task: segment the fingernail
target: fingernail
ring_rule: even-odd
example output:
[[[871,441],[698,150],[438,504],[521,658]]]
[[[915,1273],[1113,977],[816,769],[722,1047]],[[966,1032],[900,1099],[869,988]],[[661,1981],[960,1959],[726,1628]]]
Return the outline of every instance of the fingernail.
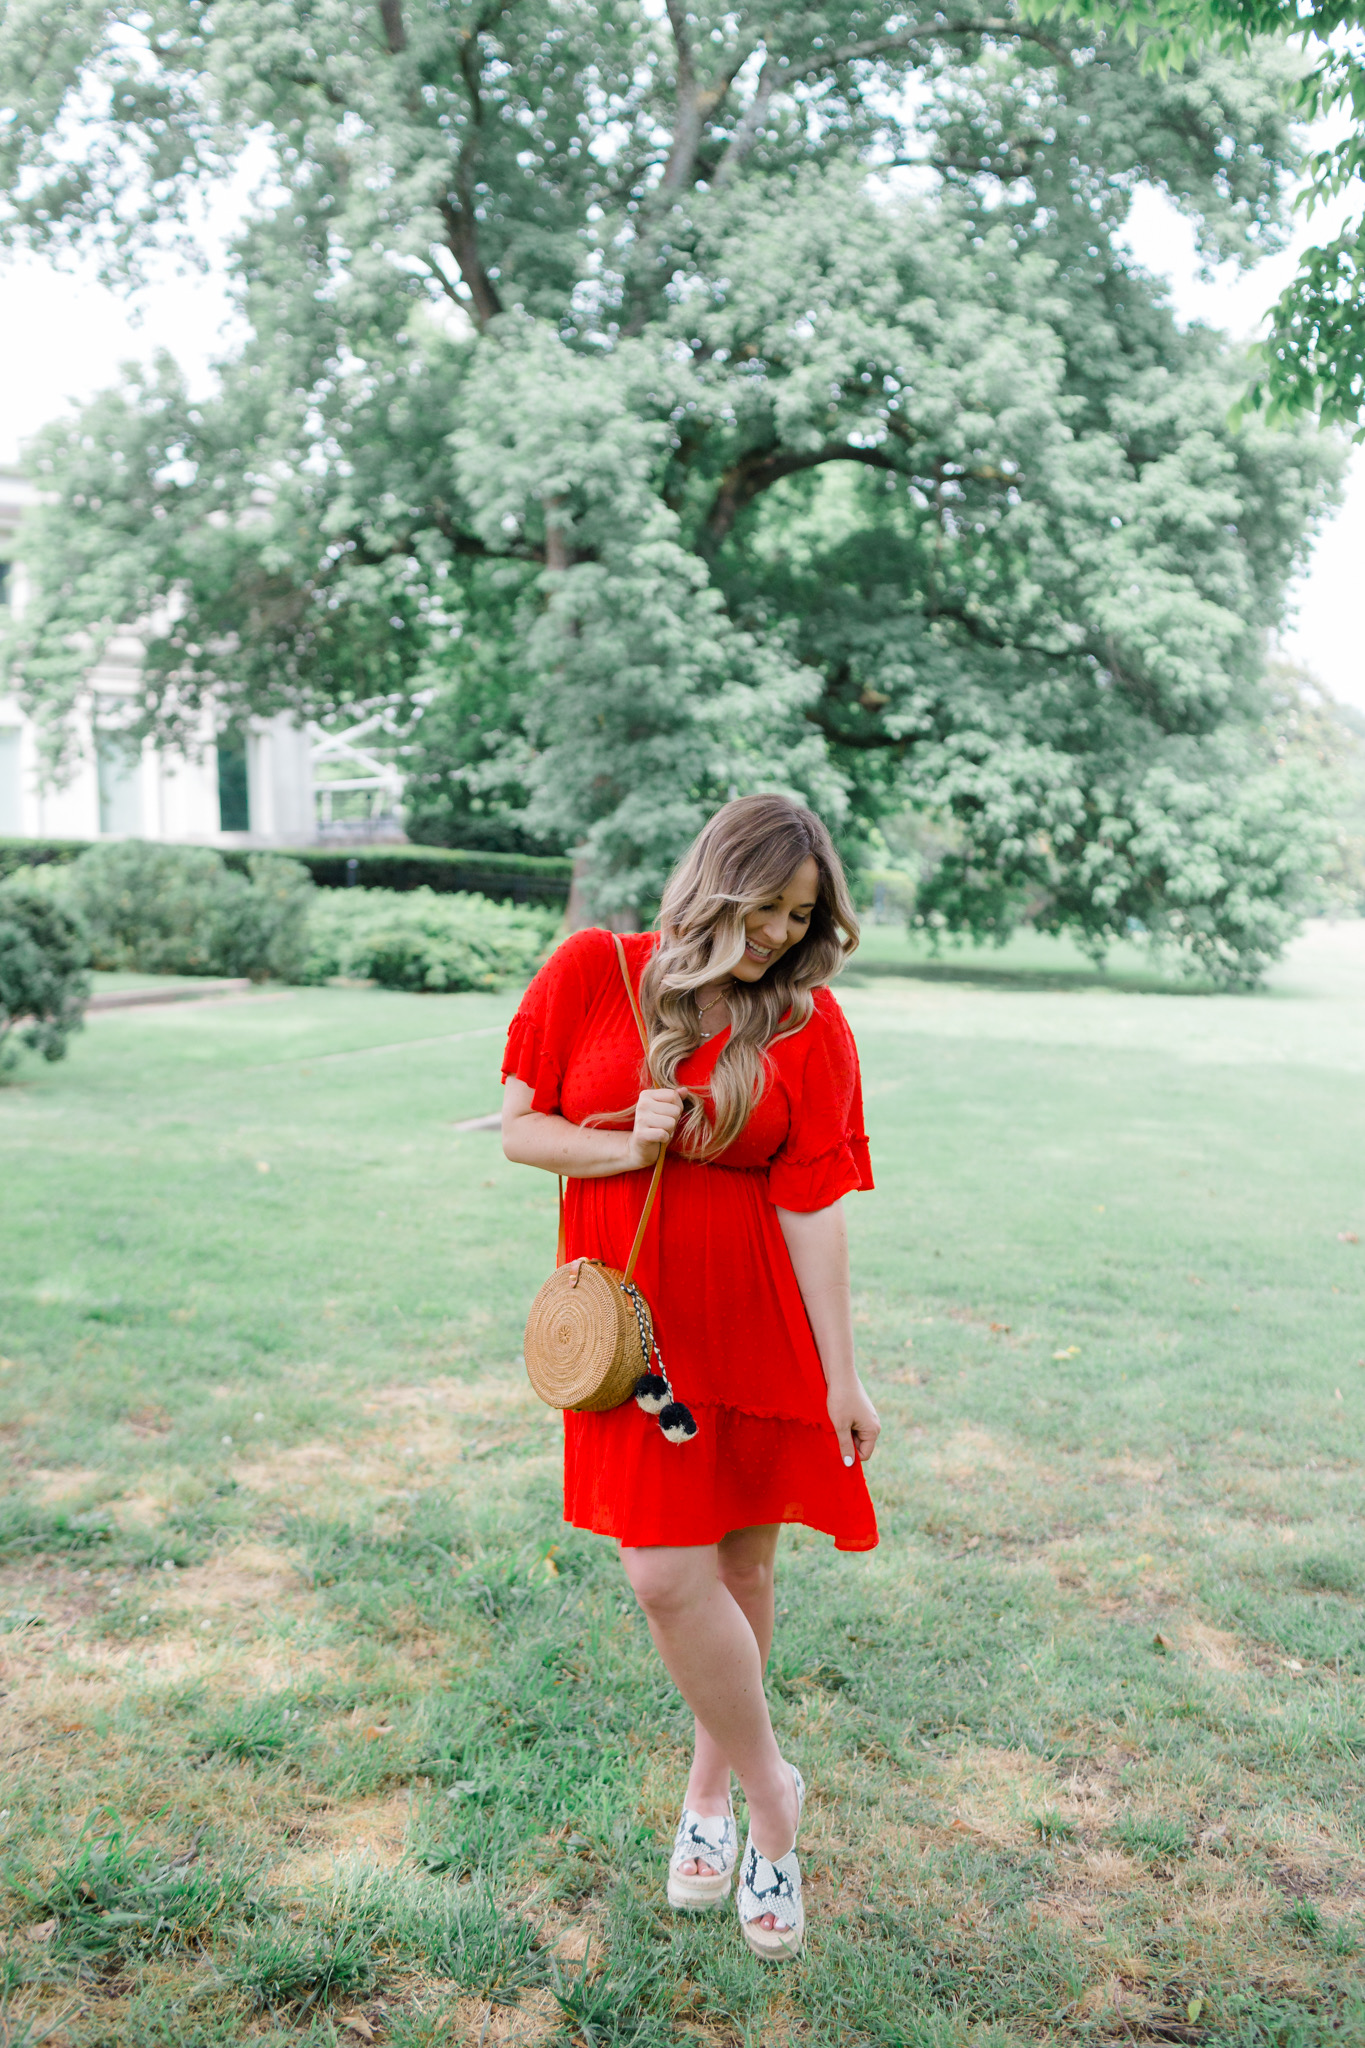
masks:
[[[854,1463],[854,1459],[850,1456],[845,1456],[843,1460],[844,1466],[848,1468],[852,1467]]]

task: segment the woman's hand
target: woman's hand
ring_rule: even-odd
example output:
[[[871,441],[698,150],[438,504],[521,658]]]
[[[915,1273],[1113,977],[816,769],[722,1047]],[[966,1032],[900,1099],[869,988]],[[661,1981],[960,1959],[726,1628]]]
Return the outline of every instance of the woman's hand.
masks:
[[[683,1111],[683,1096],[677,1089],[649,1089],[642,1092],[637,1101],[625,1170],[630,1171],[655,1165],[661,1147],[670,1141]]]
[[[865,1463],[872,1457],[881,1427],[876,1411],[860,1380],[855,1374],[848,1381],[840,1380],[829,1388],[827,1403],[828,1412],[839,1439],[841,1453],[846,1466],[852,1466],[855,1456]]]

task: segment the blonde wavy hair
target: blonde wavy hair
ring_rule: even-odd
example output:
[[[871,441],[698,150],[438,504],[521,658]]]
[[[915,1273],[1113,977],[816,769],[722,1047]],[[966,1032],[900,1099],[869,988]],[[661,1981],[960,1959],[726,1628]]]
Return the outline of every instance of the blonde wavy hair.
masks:
[[[684,1149],[696,1159],[714,1157],[736,1141],[764,1090],[767,1046],[802,1029],[814,1011],[813,991],[835,976],[859,942],[859,927],[842,866],[825,825],[812,811],[781,795],[738,797],[710,818],[666,884],[659,917],[660,944],[644,969],[639,995],[649,1038],[648,1066],[656,1087],[675,1087],[678,1068],[710,1035],[698,1014],[695,991],[730,974],[744,956],[746,916],[779,898],[804,860],[813,858],[819,874],[816,902],[806,934],[755,983],[735,981],[726,993],[733,1026],[704,1096],[690,1090],[679,1134]]]

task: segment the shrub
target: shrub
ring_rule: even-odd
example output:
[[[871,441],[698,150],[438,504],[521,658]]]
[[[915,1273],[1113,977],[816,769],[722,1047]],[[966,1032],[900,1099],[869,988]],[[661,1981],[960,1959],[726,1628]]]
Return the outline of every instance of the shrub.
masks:
[[[295,982],[302,979],[309,952],[309,909],[315,891],[305,866],[279,854],[254,854],[249,857],[247,882],[229,869],[226,874],[231,893],[223,900],[219,942],[224,973]]]
[[[315,894],[309,912],[309,955],[302,979],[316,984],[337,977],[371,979],[386,987],[431,992],[490,990],[531,975],[547,948],[559,921],[558,913],[544,908],[499,905],[477,895],[439,895],[426,887],[406,892],[359,888]]]
[[[0,889],[0,1069],[13,1064],[15,1055],[10,1036],[21,1023],[20,1040],[51,1062],[64,1056],[71,1033],[82,1026],[84,1007],[89,994],[89,945],[79,920],[49,895],[11,883]]]
[[[302,973],[307,948],[306,923],[310,879],[298,864],[272,855],[251,855],[246,876],[229,868],[216,851],[132,839],[91,846],[54,881],[82,913],[89,931],[94,963],[99,968],[156,973],[296,978]]]

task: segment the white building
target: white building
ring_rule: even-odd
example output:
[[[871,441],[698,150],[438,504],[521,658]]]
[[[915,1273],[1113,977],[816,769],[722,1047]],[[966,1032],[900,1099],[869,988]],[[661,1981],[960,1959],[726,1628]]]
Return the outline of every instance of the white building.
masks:
[[[55,785],[44,775],[37,730],[0,676],[0,836],[91,839],[128,836],[213,845],[305,845],[321,840],[402,838],[398,822],[402,778],[395,767],[356,744],[380,722],[373,718],[342,732],[302,727],[287,715],[251,722],[236,743],[206,727],[202,745],[191,757],[146,744],[131,751],[121,736],[138,680],[141,643],[132,629],[114,636],[91,671],[78,713],[78,765],[71,777]],[[21,613],[26,592],[22,561],[16,557],[15,540],[22,513],[35,497],[34,485],[14,471],[0,469],[0,604]]]

